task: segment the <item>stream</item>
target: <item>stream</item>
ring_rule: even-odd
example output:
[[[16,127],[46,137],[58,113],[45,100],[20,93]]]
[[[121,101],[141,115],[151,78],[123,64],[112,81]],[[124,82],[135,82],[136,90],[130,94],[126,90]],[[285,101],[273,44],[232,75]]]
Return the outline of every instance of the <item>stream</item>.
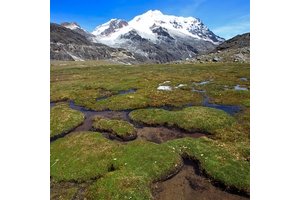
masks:
[[[123,120],[133,124],[137,131],[138,138],[157,143],[161,143],[169,140],[186,137],[193,137],[195,138],[207,136],[209,137],[209,135],[204,133],[192,133],[173,127],[173,128],[161,126],[151,127],[146,126],[135,122],[129,118],[129,113],[133,110],[110,111],[112,110],[97,111],[91,110],[79,105],[75,105],[74,101],[63,101],[69,104],[70,108],[81,112],[85,114],[85,119],[83,123],[74,129],[68,132],[54,138],[52,138],[51,142],[59,138],[63,137],[70,132],[89,131],[93,130],[92,125],[94,116],[100,116],[105,118],[112,119]],[[214,104],[210,103],[210,98],[206,95],[206,91],[202,90],[197,90],[193,87],[192,92],[196,92],[202,95],[204,99],[201,105],[205,107],[209,107],[222,110],[226,112],[231,115],[233,115],[241,111],[241,107],[232,105],[222,105]],[[146,109],[156,108],[168,110],[181,110],[182,108],[194,106],[191,104],[187,104],[181,107],[167,106],[169,105],[158,107],[147,107]],[[120,91],[117,95],[122,95],[136,92],[136,88],[127,90]],[[116,139],[109,137],[109,133],[103,133],[104,136],[110,139]],[[50,102],[50,108],[57,104],[54,102]],[[102,100],[110,97],[101,97],[96,100]],[[202,82],[206,84],[208,82]]]
[[[221,187],[217,186],[201,172],[197,162],[193,160],[187,158],[183,158],[183,166],[180,171],[176,174],[170,177],[169,179],[157,182],[152,185],[152,193],[155,200],[218,200],[220,199],[225,200],[245,200],[249,199],[248,194],[238,194],[235,192],[230,193],[225,189]]]
[[[196,200],[213,200],[217,199],[230,200],[244,200],[249,199],[249,197],[230,193],[224,189],[213,185],[211,180],[207,178],[200,172],[198,164],[194,161],[189,159],[183,158],[184,163],[180,171],[168,179],[154,183],[152,187],[152,193],[155,200],[173,200],[177,199]],[[133,121],[129,118],[129,113],[133,110],[112,111],[108,110],[102,111],[94,111],[78,105],[75,105],[74,101],[63,101],[69,104],[70,108],[84,113],[85,117],[84,123],[69,132],[50,140],[52,142],[59,138],[63,137],[67,134],[75,134],[80,131],[92,131],[93,118],[96,116],[100,116],[105,118],[123,120],[129,122],[134,125],[137,131],[137,138],[159,144],[174,139],[188,137],[196,138],[203,137],[210,137],[210,135],[202,133],[190,133],[174,127],[173,128],[161,126],[153,127],[144,126]],[[209,103],[210,99],[209,98],[204,90],[197,90],[193,88],[192,91],[201,94],[204,99],[202,103],[202,106],[214,108],[222,110],[232,115],[240,111],[242,107],[230,105],[221,105]],[[179,110],[185,107],[189,107],[194,105],[188,104],[180,108],[171,106],[156,107],[167,110]],[[136,92],[136,89],[127,90],[121,91],[118,95],[128,94]],[[115,138],[111,138],[109,133],[101,132],[105,138],[116,140]],[[86,185],[79,185],[78,188],[85,192]],[[74,186],[70,183],[66,183],[64,187],[69,187]],[[50,107],[56,106],[56,102],[50,102]],[[99,101],[110,97],[101,97],[96,100]],[[84,194],[79,192],[76,196],[81,196]],[[153,107],[149,107],[145,109],[154,108],[155,107]],[[56,188],[52,187],[54,191]]]
[[[207,107],[213,108],[217,109],[222,110],[231,115],[233,115],[241,111],[243,109],[239,106],[233,105],[222,105],[210,103],[210,99],[207,95],[205,90],[197,90],[194,88],[193,87],[192,91],[201,94],[204,99],[203,98],[202,106]]]
[[[160,143],[165,142],[169,140],[186,137],[190,137],[197,138],[206,136],[210,135],[198,132],[192,133],[173,127],[173,128],[161,126],[152,127],[145,126],[134,121],[129,118],[129,113],[133,110],[113,111],[95,111],[87,109],[81,106],[75,105],[73,101],[68,101],[70,108],[81,112],[85,115],[85,119],[83,123],[68,133],[72,132],[87,131],[93,131],[92,123],[93,125],[93,118],[96,116],[100,116],[105,118],[119,120],[123,120],[128,122],[132,124],[136,129],[138,138],[156,143]],[[103,132],[103,134],[106,138],[121,141],[117,138],[113,138],[107,133]],[[61,134],[63,135],[52,138],[51,142],[57,139],[65,136],[67,134]],[[164,106],[163,108],[170,110],[172,108]],[[50,103],[51,107],[55,106],[55,103]]]

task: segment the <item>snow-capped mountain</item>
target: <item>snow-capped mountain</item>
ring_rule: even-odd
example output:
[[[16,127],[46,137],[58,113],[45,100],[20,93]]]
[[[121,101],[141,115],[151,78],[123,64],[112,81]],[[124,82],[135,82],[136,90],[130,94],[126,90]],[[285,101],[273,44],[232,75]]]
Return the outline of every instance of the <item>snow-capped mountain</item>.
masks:
[[[66,22],[61,24],[61,26],[79,34],[84,37],[80,37],[77,35],[72,35],[75,37],[67,38],[63,38],[67,41],[71,40],[72,41],[85,41],[84,45],[93,46],[97,42],[99,46],[103,44],[116,49],[120,48],[126,50],[139,60],[146,62],[158,62],[160,63],[190,58],[209,52],[215,48],[219,44],[225,40],[217,36],[205,26],[201,20],[193,17],[181,17],[169,15],[165,15],[157,10],[151,10],[143,14],[135,17],[128,22],[121,19],[113,19],[103,24],[96,27],[94,31],[90,33],[82,28],[76,22]],[[88,54],[84,51],[82,54],[85,59]],[[66,32],[66,30],[60,29],[59,30]]]
[[[190,58],[200,53],[210,51],[217,45],[223,42],[225,40],[217,36],[204,25],[202,21],[193,17],[181,17],[169,15],[165,15],[157,10],[151,10],[143,14],[135,17],[131,21],[127,22],[125,20],[117,19],[113,19],[108,22],[97,27],[92,33],[95,37],[95,41],[113,47],[121,47],[133,52],[138,53],[154,61],[162,62]]]
[[[83,34],[76,32],[78,28],[74,26],[67,28],[61,25],[53,23],[50,23],[50,60],[72,60],[76,61],[91,60],[108,60],[115,63],[129,64],[134,63],[138,63],[148,61],[145,58],[120,48],[115,48],[109,47],[103,44],[98,43],[94,43],[87,39]],[[71,29],[74,27],[74,30]]]
[[[129,25],[128,24],[125,20],[117,19],[112,19],[106,23],[103,24],[97,27],[96,27],[95,31],[94,31],[91,33],[95,35],[108,36],[117,31],[121,28],[122,28]]]
[[[61,26],[65,26],[63,27],[68,28],[72,30],[81,29],[81,27],[75,22],[65,22],[61,23]]]
[[[66,28],[71,29],[71,30],[76,32],[82,35],[88,39],[88,40],[93,41],[94,41],[95,36],[82,28],[75,22],[65,22],[61,23],[61,25],[62,26]]]

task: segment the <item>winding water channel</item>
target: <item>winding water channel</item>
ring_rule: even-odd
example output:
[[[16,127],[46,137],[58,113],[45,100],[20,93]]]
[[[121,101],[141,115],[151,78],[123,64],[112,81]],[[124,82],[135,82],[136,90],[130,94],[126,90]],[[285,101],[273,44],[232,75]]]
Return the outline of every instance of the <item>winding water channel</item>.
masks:
[[[166,180],[163,180],[152,184],[152,191],[153,195],[156,200],[171,200],[175,199],[204,200],[222,199],[227,200],[244,200],[249,199],[249,196],[244,194],[238,194],[230,193],[221,187],[215,186],[209,178],[208,178],[199,170],[200,168],[196,162],[189,159],[183,158],[183,165],[177,172]],[[129,113],[133,110],[112,111],[108,110],[102,111],[94,111],[78,105],[75,105],[73,101],[63,101],[69,104],[70,108],[84,113],[85,119],[82,124],[69,132],[50,140],[52,142],[59,138],[63,137],[67,134],[75,134],[80,131],[89,131],[93,130],[92,124],[94,116],[101,116],[105,118],[122,120],[127,121],[134,125],[137,131],[137,138],[157,143],[161,143],[178,138],[190,137],[195,138],[204,137],[210,137],[210,135],[198,132],[194,133],[190,133],[174,127],[173,128],[161,126],[151,127],[136,123],[129,118]],[[242,107],[231,105],[220,105],[211,103],[209,98],[204,90],[197,90],[193,88],[191,92],[196,92],[203,96],[202,106],[214,108],[222,110],[231,115],[233,115],[241,111]],[[163,106],[158,108],[169,110],[178,110],[183,108],[193,106],[188,104],[180,108],[169,106]],[[122,95],[136,92],[136,89],[131,89],[129,90],[121,91],[116,95]],[[116,138],[111,138],[110,134],[104,132],[100,132],[106,137],[113,140],[120,140]],[[87,185],[79,185],[78,188],[82,187],[82,191],[86,190]],[[51,102],[49,107],[53,107],[57,103]],[[96,100],[99,101],[110,97],[102,97]],[[84,195],[79,192],[78,197]],[[153,108],[152,106],[145,109]]]
[[[85,119],[83,123],[74,129],[68,132],[55,137],[50,140],[54,141],[59,138],[63,137],[67,134],[73,132],[85,131],[89,131],[93,130],[92,124],[94,116],[99,116],[110,119],[114,119],[123,120],[133,124],[137,131],[138,138],[144,139],[151,142],[160,143],[177,138],[190,137],[199,138],[197,137],[209,136],[208,134],[196,132],[195,133],[191,133],[175,127],[171,128],[162,126],[147,126],[138,123],[134,121],[129,118],[129,113],[133,110],[110,111],[112,110],[97,111],[91,110],[79,105],[75,105],[74,101],[63,101],[69,104],[70,108],[81,112],[85,114]],[[203,98],[201,105],[205,107],[209,107],[222,110],[226,112],[231,115],[234,115],[242,110],[240,106],[230,105],[220,105],[211,103],[209,98],[204,90],[197,90],[194,88],[192,88],[192,92],[196,92],[200,94]],[[187,107],[194,106],[190,104],[187,104],[181,107],[168,106],[154,107],[148,107],[143,109],[158,108],[168,110],[179,110]],[[128,90],[120,91],[117,95],[122,95],[126,94],[135,93],[137,89],[130,89]],[[116,138],[112,138],[108,133],[103,133],[104,136],[110,139],[118,139]],[[51,102],[50,107],[56,106],[56,102]],[[209,81],[205,81],[198,84],[205,84],[209,83]],[[102,97],[97,100],[102,100],[110,97]]]

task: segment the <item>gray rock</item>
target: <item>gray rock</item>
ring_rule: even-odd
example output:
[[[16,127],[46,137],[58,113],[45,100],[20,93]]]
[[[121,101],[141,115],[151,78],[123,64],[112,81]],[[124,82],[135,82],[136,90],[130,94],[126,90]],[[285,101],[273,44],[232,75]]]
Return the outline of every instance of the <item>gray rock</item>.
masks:
[[[135,63],[147,61],[147,59],[142,56],[127,51],[121,48],[115,48],[109,47],[105,45],[97,43],[94,43],[90,41],[83,35],[72,30],[57,24],[51,23],[50,26],[50,59],[53,60],[76,60],[74,61],[81,60],[97,60],[108,59],[115,60],[120,62],[129,63]]]
[[[216,47],[215,52],[227,49],[235,49],[247,47],[250,47],[250,33],[244,33],[246,34],[238,35],[236,36],[228,40],[227,40],[218,46]]]
[[[77,27],[70,30],[73,30],[75,32],[76,32],[82,35],[87,39],[90,41],[93,41],[95,37],[94,35],[88,32],[83,29],[75,22],[65,22],[61,23],[61,27],[62,26],[66,28],[70,27],[71,26]]]
[[[101,33],[101,35],[105,35],[107,36],[115,32],[116,30],[128,25],[128,23],[126,21],[118,19],[114,19],[116,20],[111,20],[109,24],[109,27]]]
[[[210,62],[239,62],[243,63],[246,62],[250,62],[250,33],[246,33],[246,34],[236,36],[226,41],[218,46],[213,50],[205,54],[200,54],[195,58],[197,58],[197,62],[209,61]]]
[[[211,60],[214,62],[219,62],[220,60],[220,58],[216,57],[215,57]]]
[[[124,43],[120,44],[120,47],[125,49],[131,52],[134,52],[142,55],[155,62],[160,63],[170,62],[178,60],[186,60],[186,58],[190,58],[194,57],[201,52],[208,52],[215,48],[214,44],[210,42],[197,39],[190,37],[182,38],[174,36],[172,38],[164,32],[164,29],[155,29],[155,33],[159,34],[160,41],[158,43],[154,43],[146,39],[141,37],[136,31],[131,31],[121,36],[122,39],[126,39]]]

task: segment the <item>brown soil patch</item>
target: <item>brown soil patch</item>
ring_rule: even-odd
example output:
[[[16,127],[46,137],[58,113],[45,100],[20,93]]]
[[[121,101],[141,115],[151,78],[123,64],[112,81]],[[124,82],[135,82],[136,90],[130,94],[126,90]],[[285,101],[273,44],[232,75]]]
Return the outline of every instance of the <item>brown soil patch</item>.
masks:
[[[206,134],[200,133],[187,133],[183,131],[174,128],[158,127],[144,127],[142,128],[138,128],[137,131],[138,138],[156,143],[161,143],[171,140],[179,138],[190,137],[197,138],[207,136]]]
[[[245,200],[250,198],[226,192],[221,189],[216,187],[212,184],[210,180],[200,175],[198,168],[194,162],[190,160],[185,160],[184,165],[181,171],[177,174],[171,178],[165,181],[155,183],[152,187],[153,195],[155,200],[221,200],[219,199],[226,200]]]
[[[72,200],[82,200],[87,198],[85,198],[85,194],[87,187],[92,183],[84,183],[78,184],[80,183],[65,182],[57,183],[51,182],[50,193],[50,199],[53,200],[61,200],[66,198],[67,197],[71,197]],[[70,194],[67,193],[71,192],[70,193]]]

